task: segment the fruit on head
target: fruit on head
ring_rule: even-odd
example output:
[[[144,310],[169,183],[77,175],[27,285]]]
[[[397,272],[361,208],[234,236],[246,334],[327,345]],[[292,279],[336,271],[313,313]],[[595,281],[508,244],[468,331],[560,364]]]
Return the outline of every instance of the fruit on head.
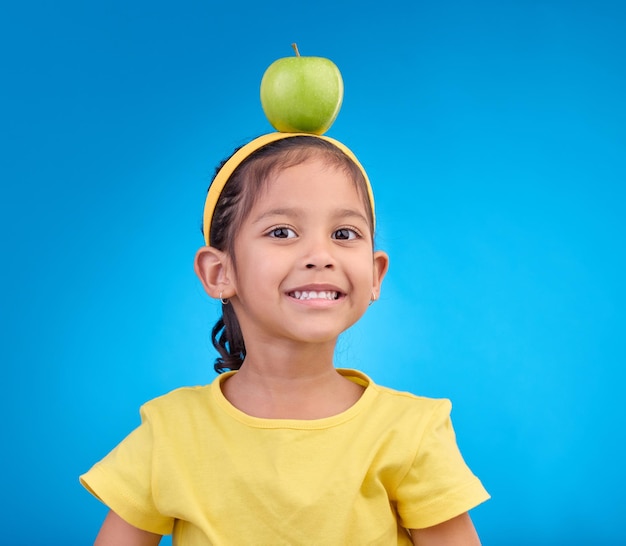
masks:
[[[297,56],[278,59],[268,67],[262,78],[260,92],[262,106],[268,120],[278,132],[302,132],[320,135],[327,131],[334,121],[340,109],[343,98],[343,81],[339,70],[335,64],[327,58],[300,56],[296,44],[292,44]]]

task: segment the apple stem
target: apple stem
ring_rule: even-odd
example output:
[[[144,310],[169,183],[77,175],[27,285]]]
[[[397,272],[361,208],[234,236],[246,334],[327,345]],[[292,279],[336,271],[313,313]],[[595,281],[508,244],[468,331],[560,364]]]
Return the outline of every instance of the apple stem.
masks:
[[[292,43],[291,45],[294,50],[297,57],[301,56],[300,55],[298,48],[296,43]]]

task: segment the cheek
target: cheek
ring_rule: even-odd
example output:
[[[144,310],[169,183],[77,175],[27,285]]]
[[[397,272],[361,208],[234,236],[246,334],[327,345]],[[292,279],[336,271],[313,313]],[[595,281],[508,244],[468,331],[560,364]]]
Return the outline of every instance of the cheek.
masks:
[[[276,256],[269,256],[262,252],[247,254],[245,263],[241,263],[239,281],[244,289],[261,290],[264,288],[269,288],[268,283],[276,284],[280,282],[285,268],[281,267],[282,261]]]
[[[365,295],[370,296],[374,280],[374,269],[372,265],[372,260],[371,256],[367,256],[353,262],[354,269],[353,270],[353,277],[359,291],[365,298]],[[355,265],[358,263],[362,264],[359,266]]]

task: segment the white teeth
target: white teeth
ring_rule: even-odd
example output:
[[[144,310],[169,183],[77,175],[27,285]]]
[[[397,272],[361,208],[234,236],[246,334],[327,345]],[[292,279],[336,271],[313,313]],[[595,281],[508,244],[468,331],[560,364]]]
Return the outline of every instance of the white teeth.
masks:
[[[334,300],[338,299],[338,293],[335,291],[295,291],[290,294],[296,299],[302,300],[323,299],[330,300]]]

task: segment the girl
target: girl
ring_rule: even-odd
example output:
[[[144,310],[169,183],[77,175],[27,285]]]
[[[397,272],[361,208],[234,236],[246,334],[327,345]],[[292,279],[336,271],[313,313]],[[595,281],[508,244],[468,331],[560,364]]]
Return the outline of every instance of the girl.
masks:
[[[180,389],[148,403],[141,408],[142,424],[106,457],[80,478],[84,486],[111,508],[95,545],[157,545],[162,535],[172,533],[175,545],[475,545],[480,543],[467,511],[489,497],[478,479],[468,470],[457,448],[449,416],[450,402],[419,397],[378,386],[361,372],[333,367],[333,352],[339,335],[357,321],[379,296],[389,259],[384,252],[373,250],[374,199],[367,175],[353,154],[343,144],[322,136],[275,133],[257,138],[239,150],[218,169],[207,196],[204,215],[205,244],[196,255],[195,270],[209,296],[221,299],[223,314],[213,329],[213,342],[220,355],[214,367],[222,374],[209,386]]]

